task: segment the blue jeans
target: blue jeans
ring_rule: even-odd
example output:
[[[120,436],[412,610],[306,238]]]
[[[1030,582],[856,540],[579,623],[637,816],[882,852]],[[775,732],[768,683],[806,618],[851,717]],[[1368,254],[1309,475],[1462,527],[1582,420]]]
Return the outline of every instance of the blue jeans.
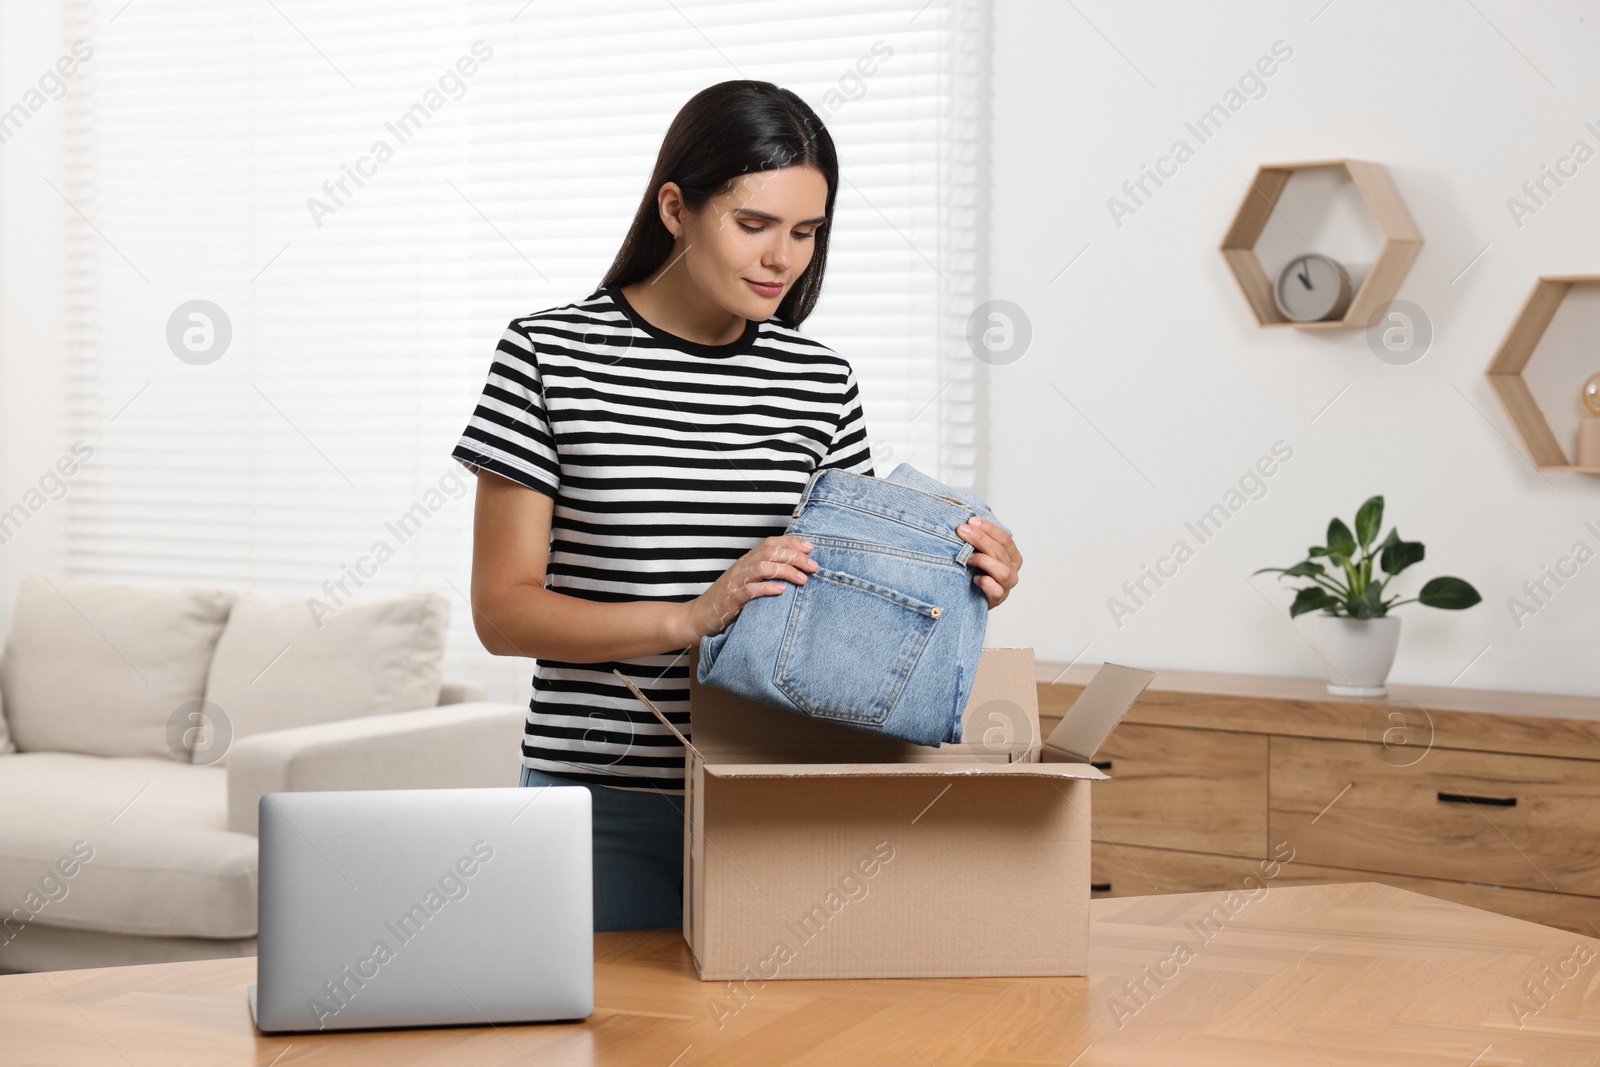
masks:
[[[590,789],[592,802],[594,931],[682,927],[683,798],[660,793],[587,786],[523,766],[519,785]]]
[[[782,593],[752,598],[723,632],[701,638],[696,680],[776,707],[929,746],[962,741],[962,716],[974,680],[986,630],[988,604],[966,563],[975,548],[954,530],[974,514],[1010,532],[976,494],[953,489],[902,463],[884,480],[832,468],[813,473],[784,532],[810,541],[816,567],[803,583],[786,582]]]

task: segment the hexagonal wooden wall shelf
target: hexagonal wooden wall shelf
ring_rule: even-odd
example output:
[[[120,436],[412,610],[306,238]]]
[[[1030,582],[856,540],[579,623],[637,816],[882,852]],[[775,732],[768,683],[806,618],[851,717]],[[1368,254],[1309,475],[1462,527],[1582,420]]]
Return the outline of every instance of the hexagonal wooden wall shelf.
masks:
[[[1305,329],[1334,329],[1364,326],[1375,311],[1392,300],[1422,245],[1422,236],[1382,164],[1350,159],[1331,160],[1265,165],[1258,170],[1220,247],[1227,263],[1260,327],[1290,326]],[[1279,310],[1273,295],[1273,281],[1267,277],[1254,248],[1289,180],[1296,171],[1317,168],[1344,168],[1385,238],[1379,252],[1342,318],[1334,320],[1299,322],[1288,320]]]
[[[1600,275],[1563,275],[1559,276],[1540,276],[1492,360],[1486,375],[1528,451],[1536,469],[1600,474],[1600,467],[1581,467],[1574,464],[1567,451],[1561,446],[1523,377],[1523,372],[1560,306],[1575,285],[1600,284]]]

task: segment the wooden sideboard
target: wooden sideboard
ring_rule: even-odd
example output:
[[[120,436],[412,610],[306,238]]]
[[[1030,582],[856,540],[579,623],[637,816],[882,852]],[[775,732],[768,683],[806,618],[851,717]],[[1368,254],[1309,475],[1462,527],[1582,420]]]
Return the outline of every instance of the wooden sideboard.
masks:
[[[1593,936],[1600,933],[1600,698],[1391,684],[1388,698],[1331,697],[1322,679],[1158,670],[1155,679],[1094,758],[1111,777],[1093,790],[1092,882],[1095,897],[1244,889],[1251,886],[1373,881]],[[1097,668],[1038,663],[1041,726],[1047,736]]]

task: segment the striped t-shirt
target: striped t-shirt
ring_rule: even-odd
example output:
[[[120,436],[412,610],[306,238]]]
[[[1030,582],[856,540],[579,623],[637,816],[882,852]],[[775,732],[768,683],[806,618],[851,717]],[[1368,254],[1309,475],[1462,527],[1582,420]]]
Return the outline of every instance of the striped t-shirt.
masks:
[[[875,475],[857,383],[849,362],[829,348],[771,320],[748,320],[741,338],[725,345],[700,344],[675,336],[645,321],[615,286],[604,286],[583,300],[512,320],[497,345],[478,404],[452,454],[469,469],[483,468],[554,497],[546,588],[596,601],[689,601],[702,593],[736,560],[765,537],[783,534],[808,478],[823,466]],[[595,664],[536,659],[522,749],[524,766],[584,783],[680,794],[683,788],[684,748],[611,671],[620,670],[688,736],[688,653],[688,649]]]

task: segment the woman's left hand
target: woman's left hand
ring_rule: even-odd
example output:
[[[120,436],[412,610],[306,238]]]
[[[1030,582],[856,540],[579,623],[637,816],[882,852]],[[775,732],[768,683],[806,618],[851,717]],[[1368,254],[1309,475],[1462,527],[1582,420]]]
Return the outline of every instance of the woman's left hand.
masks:
[[[956,527],[957,532],[977,549],[968,558],[968,566],[976,566],[983,572],[974,576],[974,581],[987,598],[990,611],[1003,602],[1018,582],[1018,573],[1023,559],[1012,538],[1005,530],[978,517],[974,517]]]

